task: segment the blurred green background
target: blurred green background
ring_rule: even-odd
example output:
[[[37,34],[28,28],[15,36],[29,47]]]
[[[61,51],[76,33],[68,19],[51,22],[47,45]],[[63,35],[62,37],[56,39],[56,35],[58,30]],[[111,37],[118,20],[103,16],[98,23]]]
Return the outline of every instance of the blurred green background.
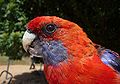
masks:
[[[21,57],[26,55],[22,47],[21,40],[23,34],[25,30],[25,27],[24,27],[27,22],[37,16],[50,15],[58,16],[62,18],[67,19],[76,23],[81,26],[88,35],[91,40],[96,43],[111,49],[119,53],[120,53],[120,25],[119,27],[120,21],[120,0],[0,0],[0,55],[3,56],[9,56],[13,59],[20,59]]]

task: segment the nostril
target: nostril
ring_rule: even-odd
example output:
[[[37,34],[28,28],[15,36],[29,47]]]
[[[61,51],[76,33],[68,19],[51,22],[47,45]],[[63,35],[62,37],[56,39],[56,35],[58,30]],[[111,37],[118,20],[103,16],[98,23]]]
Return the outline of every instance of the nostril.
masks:
[[[29,29],[27,29],[28,34],[29,33],[33,33],[34,32]]]

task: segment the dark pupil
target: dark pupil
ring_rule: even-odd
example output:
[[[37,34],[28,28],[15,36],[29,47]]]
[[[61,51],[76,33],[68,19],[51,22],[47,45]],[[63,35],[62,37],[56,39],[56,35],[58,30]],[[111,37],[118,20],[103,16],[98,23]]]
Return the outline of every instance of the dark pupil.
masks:
[[[52,33],[56,31],[57,27],[55,24],[48,24],[42,28],[42,32],[47,35],[51,35]]]
[[[55,28],[56,28],[55,25],[49,24],[51,25],[47,25],[46,28],[46,29],[50,34],[50,32],[54,32]]]

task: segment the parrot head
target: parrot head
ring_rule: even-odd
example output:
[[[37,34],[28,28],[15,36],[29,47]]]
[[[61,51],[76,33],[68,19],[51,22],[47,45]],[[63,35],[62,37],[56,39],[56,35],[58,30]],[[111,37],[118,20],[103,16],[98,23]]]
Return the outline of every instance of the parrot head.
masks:
[[[81,27],[80,27],[76,24],[67,20],[65,20],[61,18],[54,16],[40,16],[42,17],[37,17],[32,20],[31,21],[27,23],[26,28],[27,29],[23,37],[23,48],[27,51],[29,52],[33,50],[34,51],[43,57],[44,63],[44,64],[49,65],[56,65],[62,62],[65,62],[69,60],[70,59],[78,58],[81,59],[84,57],[88,57],[92,56],[92,53],[95,52],[95,49],[92,42],[87,36],[85,32],[83,31]],[[35,43],[35,45],[31,45],[34,43]],[[37,49],[36,47],[37,45]]]

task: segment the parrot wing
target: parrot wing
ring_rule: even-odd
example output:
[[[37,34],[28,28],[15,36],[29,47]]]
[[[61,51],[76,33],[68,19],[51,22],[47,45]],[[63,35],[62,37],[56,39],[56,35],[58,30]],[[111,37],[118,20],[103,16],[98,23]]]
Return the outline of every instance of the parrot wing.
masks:
[[[109,49],[107,49],[99,45],[95,45],[95,47],[96,47],[99,54],[100,58],[102,62],[116,71],[120,73],[120,58],[119,54]]]

